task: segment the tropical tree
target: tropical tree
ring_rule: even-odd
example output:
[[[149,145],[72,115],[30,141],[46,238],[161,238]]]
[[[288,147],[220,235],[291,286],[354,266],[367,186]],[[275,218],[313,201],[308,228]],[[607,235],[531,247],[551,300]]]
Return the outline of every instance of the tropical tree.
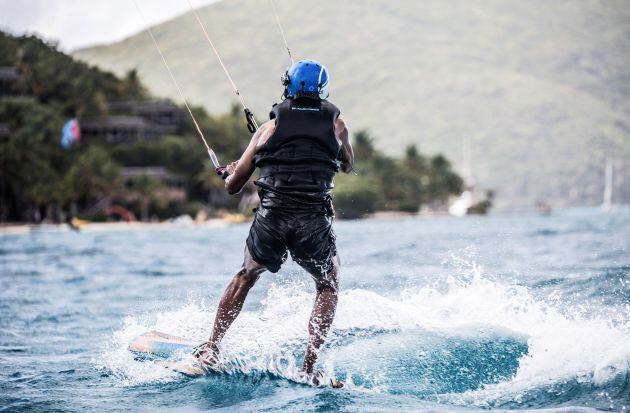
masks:
[[[88,148],[82,153],[78,157],[66,173],[64,186],[72,195],[71,199],[83,205],[88,205],[104,198],[111,198],[121,191],[120,166],[114,162],[108,152],[100,147],[93,146]]]

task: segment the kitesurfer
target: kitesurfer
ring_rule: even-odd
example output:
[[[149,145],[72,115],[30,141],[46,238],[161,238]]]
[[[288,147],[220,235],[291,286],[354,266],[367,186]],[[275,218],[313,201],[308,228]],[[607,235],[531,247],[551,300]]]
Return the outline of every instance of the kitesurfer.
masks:
[[[302,60],[293,64],[283,76],[284,93],[282,102],[272,107],[269,120],[258,128],[240,159],[227,166],[226,190],[231,194],[239,193],[258,167],[261,177],[256,181],[260,202],[246,242],[242,267],[230,281],[219,303],[211,336],[208,341],[196,348],[195,355],[202,368],[211,369],[217,361],[219,343],[240,312],[248,293],[265,269],[276,274],[290,253],[294,261],[307,271],[315,281],[316,296],[308,327],[309,338],[301,370],[311,383],[318,384],[318,375],[313,372],[319,350],[324,342],[334,317],[338,299],[338,282],[340,266],[332,223],[334,213],[331,196],[334,175],[339,171],[348,173],[352,170],[354,158],[347,128],[338,108],[328,100],[329,74],[323,65],[313,60]]]

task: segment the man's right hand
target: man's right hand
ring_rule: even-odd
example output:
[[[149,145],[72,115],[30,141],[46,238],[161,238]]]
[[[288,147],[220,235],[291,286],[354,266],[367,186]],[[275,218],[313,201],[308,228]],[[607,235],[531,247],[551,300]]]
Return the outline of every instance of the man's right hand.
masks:
[[[233,162],[225,168],[229,175],[225,181],[225,186],[228,193],[232,195],[239,193],[255,171],[254,157],[258,148],[258,144],[261,134],[268,132],[271,126],[275,124],[273,120],[270,120],[261,125],[257,131],[253,135],[248,147],[238,161]]]

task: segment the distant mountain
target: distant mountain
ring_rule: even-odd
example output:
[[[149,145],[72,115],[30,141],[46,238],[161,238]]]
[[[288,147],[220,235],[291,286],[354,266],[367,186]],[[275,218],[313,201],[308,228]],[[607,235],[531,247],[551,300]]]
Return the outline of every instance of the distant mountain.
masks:
[[[624,0],[562,1],[531,0],[527,1],[475,0],[465,2],[436,0],[293,1],[277,0],[276,5],[294,55],[322,60],[332,73],[331,99],[340,106],[351,128],[369,128],[380,148],[399,154],[407,144],[416,143],[424,153],[445,152],[461,169],[463,141],[470,141],[470,169],[480,187],[496,189],[499,205],[528,206],[541,199],[556,205],[594,204],[602,201],[605,158],[613,155],[616,163],[616,201],[630,202],[630,9]],[[200,14],[245,98],[259,118],[264,118],[273,102],[278,100],[282,91],[278,79],[289,61],[268,1],[254,0],[221,1],[200,9]],[[187,96],[213,112],[225,111],[236,99],[190,12],[153,28]],[[77,51],[74,56],[119,73],[136,67],[154,94],[178,97],[147,34],[142,32],[121,42]],[[124,13],[136,13],[132,6]]]

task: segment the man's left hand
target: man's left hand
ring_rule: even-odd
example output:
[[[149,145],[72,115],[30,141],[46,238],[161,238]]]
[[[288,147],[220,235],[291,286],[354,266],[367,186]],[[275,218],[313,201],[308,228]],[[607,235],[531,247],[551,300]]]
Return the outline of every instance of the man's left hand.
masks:
[[[239,160],[235,161],[226,166],[226,169],[229,175],[232,175],[234,172],[237,166],[239,161],[237,161]]]

